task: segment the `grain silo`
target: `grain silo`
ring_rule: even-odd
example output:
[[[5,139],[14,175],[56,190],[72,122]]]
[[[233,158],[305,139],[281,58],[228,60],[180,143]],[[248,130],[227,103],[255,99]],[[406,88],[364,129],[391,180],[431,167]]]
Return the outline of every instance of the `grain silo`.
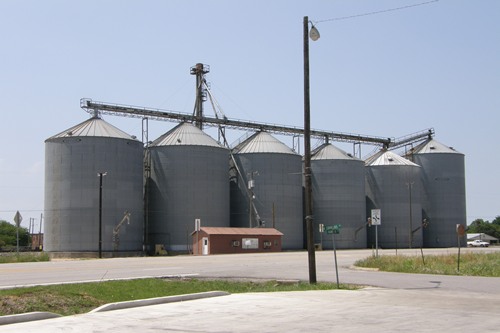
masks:
[[[381,209],[381,223],[378,227],[378,245],[382,248],[397,248],[420,247],[422,243],[422,217],[420,167],[416,164],[390,151],[381,151],[366,161],[367,218],[369,217],[371,209]],[[368,246],[375,246],[375,227],[371,226],[368,232]]]
[[[229,150],[220,145],[208,135],[190,123],[181,123],[154,141],[149,149],[151,158],[151,177],[149,195],[149,221],[148,226],[149,242],[153,249],[158,245],[163,245],[166,250],[177,252],[189,251],[192,242],[190,234],[194,231],[195,219],[200,219],[201,226],[212,227],[229,227]]]
[[[366,209],[365,188],[365,165],[363,161],[355,158],[338,148],[330,144],[324,144],[314,151],[311,158],[313,211],[314,221],[315,243],[321,243],[323,248],[333,249],[332,236],[325,233],[319,234],[319,224],[327,225],[342,224],[340,235],[335,235],[335,244],[337,248],[366,248],[366,218],[365,213]]]
[[[99,226],[101,223],[101,252],[120,251],[118,252],[143,251],[143,147],[142,143],[96,116],[94,117],[50,138],[45,141],[45,220],[44,249],[49,252],[99,252]],[[130,213],[128,224],[124,219],[126,212]],[[100,182],[102,178],[102,191],[100,191]]]
[[[282,245],[283,249],[303,249],[303,213],[302,190],[302,161],[301,156],[295,153],[287,146],[266,132],[257,132],[233,149],[234,156],[239,174],[232,177],[231,188],[231,226],[236,227],[274,227],[284,234]]]
[[[452,247],[457,246],[456,224],[461,224],[466,225],[466,207],[465,176],[464,155],[451,148],[444,145],[433,139],[429,139],[414,149],[412,156],[415,163],[421,166],[422,171],[423,197],[423,213],[427,223],[423,233],[423,243],[425,247]],[[466,240],[462,237],[462,245],[465,245]]]

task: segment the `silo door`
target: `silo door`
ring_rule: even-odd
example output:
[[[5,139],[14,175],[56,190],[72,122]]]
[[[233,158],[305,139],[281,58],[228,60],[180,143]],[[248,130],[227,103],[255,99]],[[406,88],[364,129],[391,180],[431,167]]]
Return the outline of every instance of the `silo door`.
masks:
[[[202,240],[202,255],[208,255],[209,253],[209,242],[207,237],[204,237]]]

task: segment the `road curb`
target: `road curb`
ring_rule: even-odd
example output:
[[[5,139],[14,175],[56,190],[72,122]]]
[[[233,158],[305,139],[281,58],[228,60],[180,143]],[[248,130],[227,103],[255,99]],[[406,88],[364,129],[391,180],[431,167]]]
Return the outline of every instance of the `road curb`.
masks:
[[[12,315],[0,316],[0,325],[6,325],[24,322],[34,321],[61,317],[63,316],[58,314],[47,312],[31,312],[27,313],[19,314]]]
[[[90,313],[109,311],[123,309],[153,305],[185,301],[231,295],[227,292],[217,291],[213,291],[209,292],[206,292],[190,294],[153,298],[140,300],[110,303],[101,306],[89,312]],[[28,313],[18,314],[12,315],[0,316],[0,326],[33,321],[63,317],[62,315],[48,312],[30,312]]]
[[[354,270],[367,271],[379,271],[379,268],[376,268],[364,267],[352,265],[348,268]]]
[[[230,293],[221,291],[212,291],[210,292],[206,292],[190,294],[171,296],[161,297],[139,300],[121,302],[111,303],[106,304],[99,307],[89,312],[90,313],[117,310],[138,307],[161,304],[194,300],[213,297],[225,296],[230,295]]]

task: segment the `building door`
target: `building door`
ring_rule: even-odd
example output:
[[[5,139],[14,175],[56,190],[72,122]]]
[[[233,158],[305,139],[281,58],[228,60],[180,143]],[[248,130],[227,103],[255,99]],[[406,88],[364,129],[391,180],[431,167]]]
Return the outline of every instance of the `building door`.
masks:
[[[207,237],[203,237],[202,242],[202,255],[208,255],[209,253],[209,242]]]

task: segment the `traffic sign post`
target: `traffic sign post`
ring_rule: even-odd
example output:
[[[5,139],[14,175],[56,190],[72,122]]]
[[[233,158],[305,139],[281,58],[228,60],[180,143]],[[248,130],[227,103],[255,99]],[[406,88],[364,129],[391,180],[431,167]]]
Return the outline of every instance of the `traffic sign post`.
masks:
[[[372,209],[371,212],[371,225],[375,225],[375,229],[376,245],[376,256],[378,259],[378,225],[381,225],[381,210],[379,209]]]
[[[201,228],[201,219],[197,218],[195,219],[195,223],[196,241],[196,255],[199,255],[199,247],[200,249],[199,242],[199,232]]]
[[[334,257],[335,267],[336,274],[337,288],[339,288],[339,284],[338,269],[336,251],[335,236],[336,234],[340,234],[341,224],[335,224],[337,225],[332,225],[324,227],[327,233],[332,235],[332,241],[334,253]]]
[[[323,243],[322,236],[325,230],[325,228],[324,224],[319,224],[320,241],[321,247],[322,249],[323,247]]]

